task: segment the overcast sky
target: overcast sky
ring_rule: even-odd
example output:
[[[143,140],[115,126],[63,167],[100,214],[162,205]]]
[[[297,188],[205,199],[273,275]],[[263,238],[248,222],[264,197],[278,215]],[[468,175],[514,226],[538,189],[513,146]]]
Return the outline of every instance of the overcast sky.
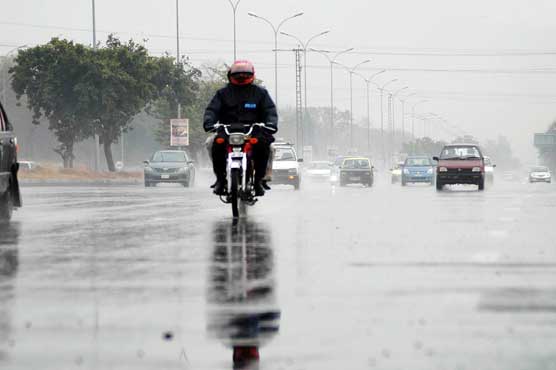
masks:
[[[306,14],[285,23],[282,30],[304,39],[329,28],[331,33],[315,40],[312,47],[329,50],[339,50],[350,47],[356,49],[339,60],[350,66],[369,58],[373,61],[359,70],[366,75],[387,69],[376,81],[382,83],[395,78],[400,79],[392,88],[410,87],[408,91],[417,93],[417,98],[430,100],[419,108],[419,112],[433,112],[443,116],[452,124],[482,139],[506,135],[526,161],[534,161],[536,154],[532,145],[532,133],[544,130],[556,116],[556,46],[553,39],[556,34],[556,1],[552,0],[400,0],[380,1],[358,0],[333,1],[313,0],[241,0],[238,11],[238,57],[253,60],[259,76],[274,95],[273,58],[273,33],[269,25],[246,14],[250,11],[276,22],[299,11]],[[55,35],[90,44],[92,40],[91,0],[5,0],[0,15],[0,53],[5,54],[18,45],[34,45],[46,42]],[[125,39],[147,40],[146,45],[154,55],[167,51],[175,55],[175,0],[96,0],[97,39],[101,41],[111,32]],[[220,61],[229,63],[233,58],[232,10],[228,0],[180,1],[180,52],[189,57],[195,66]],[[308,59],[308,105],[329,106],[330,91],[328,62],[318,54],[310,53]],[[279,104],[285,106],[295,104],[294,56],[292,52],[279,52]],[[349,106],[348,75],[339,68],[335,70],[336,105],[346,110]],[[354,113],[359,120],[365,117],[365,93],[363,81],[354,79]],[[291,49],[297,44],[286,36],[279,36],[279,49]],[[372,117],[377,120],[377,96],[374,92]]]

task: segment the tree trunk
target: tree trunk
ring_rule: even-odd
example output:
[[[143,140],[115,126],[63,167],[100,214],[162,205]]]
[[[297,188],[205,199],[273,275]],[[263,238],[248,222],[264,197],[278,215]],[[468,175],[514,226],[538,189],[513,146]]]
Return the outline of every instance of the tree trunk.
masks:
[[[62,143],[59,147],[54,149],[55,152],[60,155],[63,161],[63,166],[65,169],[69,168],[73,168],[73,162],[74,158],[73,151],[73,142],[69,142],[71,143]]]
[[[111,142],[108,140],[104,139],[103,141],[103,145],[104,151],[105,156],[108,169],[111,173],[116,171],[112,154],[111,147]]]

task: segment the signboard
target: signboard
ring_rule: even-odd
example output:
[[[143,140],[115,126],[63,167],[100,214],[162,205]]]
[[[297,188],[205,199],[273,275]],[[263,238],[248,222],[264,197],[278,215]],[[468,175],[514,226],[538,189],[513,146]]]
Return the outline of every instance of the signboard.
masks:
[[[556,134],[535,133],[534,138],[534,145],[538,147],[543,147],[556,146]]]
[[[189,119],[170,119],[170,132],[171,130],[170,146],[189,146]]]

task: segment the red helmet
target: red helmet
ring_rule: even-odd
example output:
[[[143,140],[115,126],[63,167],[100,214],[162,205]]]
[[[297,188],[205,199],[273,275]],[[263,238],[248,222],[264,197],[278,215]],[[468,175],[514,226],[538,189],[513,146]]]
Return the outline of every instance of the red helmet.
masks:
[[[255,70],[253,65],[251,62],[244,60],[238,60],[233,63],[228,72],[228,79],[231,84],[238,85],[248,85],[253,83],[255,78]]]

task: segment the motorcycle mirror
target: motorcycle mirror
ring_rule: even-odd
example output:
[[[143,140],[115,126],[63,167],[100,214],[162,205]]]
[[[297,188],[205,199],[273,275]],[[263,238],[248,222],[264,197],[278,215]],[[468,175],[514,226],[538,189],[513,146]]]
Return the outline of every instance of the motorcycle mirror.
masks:
[[[149,161],[147,160],[143,162],[145,166],[146,165],[149,165]]]
[[[435,161],[439,161],[439,158],[437,156],[433,156],[432,159]]]
[[[298,161],[300,163],[302,163],[304,161],[303,158],[298,158],[297,162]]]

